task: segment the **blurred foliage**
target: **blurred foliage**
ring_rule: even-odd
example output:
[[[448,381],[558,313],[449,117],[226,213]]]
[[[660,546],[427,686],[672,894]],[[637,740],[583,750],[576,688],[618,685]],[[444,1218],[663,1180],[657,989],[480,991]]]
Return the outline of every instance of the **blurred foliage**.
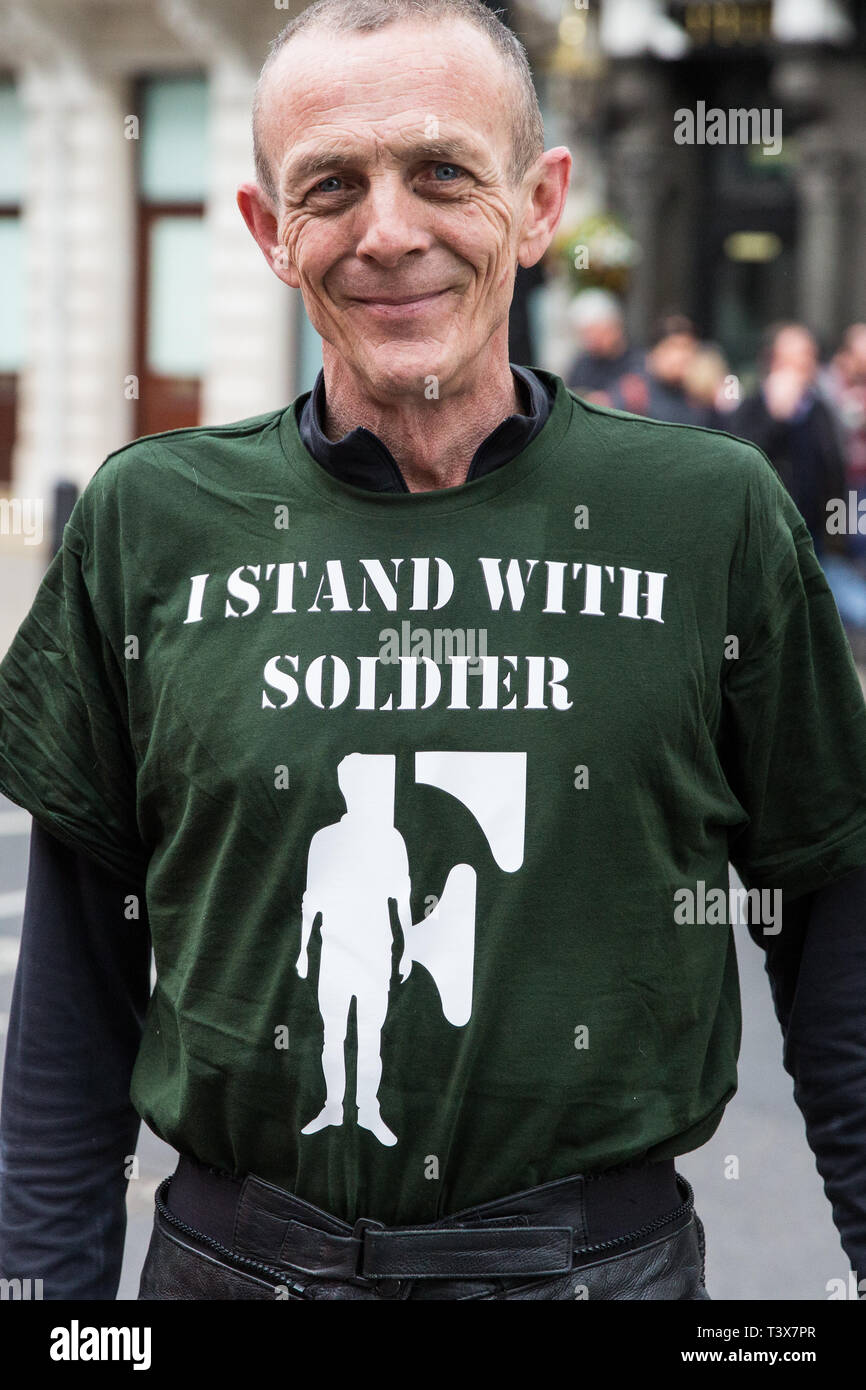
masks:
[[[565,274],[574,293],[587,288],[604,288],[620,295],[627,289],[632,271],[641,259],[641,248],[618,217],[608,212],[597,212],[569,225],[560,226],[548,250],[546,258],[549,270]]]

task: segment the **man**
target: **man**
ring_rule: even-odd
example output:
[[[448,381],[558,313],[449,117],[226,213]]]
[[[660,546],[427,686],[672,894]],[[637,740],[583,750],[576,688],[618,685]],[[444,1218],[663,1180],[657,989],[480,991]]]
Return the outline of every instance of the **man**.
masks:
[[[845,463],[845,486],[857,492],[858,518],[861,514],[861,505],[866,499],[866,323],[854,323],[846,330],[839,348],[824,371],[819,374],[817,383],[819,392],[830,408],[840,432]],[[859,530],[848,538],[848,552],[861,567],[866,556],[866,527],[863,534]]]
[[[582,350],[572,363],[565,377],[567,385],[577,393],[599,404],[610,406],[613,402],[612,395],[625,375],[642,371],[642,355],[629,346],[622,309],[615,296],[603,289],[587,289],[576,295],[570,307],[570,321],[577,334]]]
[[[819,385],[819,354],[815,337],[804,325],[790,323],[773,326],[766,334],[762,351],[763,379],[758,391],[744,401],[732,415],[730,429],[735,433],[756,443],[771,459],[807,526],[817,555],[856,650],[863,652],[862,634],[866,628],[866,582],[846,556],[850,538],[836,534],[829,524],[828,504],[835,500],[847,501],[844,449],[840,427]]]
[[[73,920],[27,912],[11,1027],[2,1216],[8,1258],[53,1270],[45,1296],[82,1287],[82,1231],[97,1244],[87,1288],[111,1291],[120,1227],[116,1158],[131,1132],[125,1066],[136,1111],[183,1156],[160,1188],[141,1299],[705,1299],[702,1230],[674,1159],[710,1138],[735,1088],[740,1006],[731,925],[703,905],[726,895],[729,858],[750,887],[784,894],[784,924],[749,924],[768,957],[790,1067],[849,1258],[866,1269],[862,1129],[866,712],[849,651],[802,521],[761,453],[724,435],[653,423],[579,402],[553,373],[508,368],[506,320],[515,267],[541,258],[562,215],[571,161],[565,148],[546,150],[524,53],[475,0],[410,5],[324,1],[290,24],[265,66],[256,111],[258,182],[241,188],[238,205],[275,274],[300,290],[324,348],[316,389],[263,418],[144,439],[108,458],[80,498],[57,557],[0,671],[0,788],[33,811],[37,853],[59,835],[58,881],[73,886]],[[364,930],[350,965],[349,896],[361,921],[387,895],[394,942],[376,1102],[393,1144],[363,1125],[333,1079],[370,1067],[359,993],[372,943]],[[109,1013],[114,1037],[104,1086],[75,1091],[83,1033]],[[131,1045],[142,997],[141,934],[121,931],[144,898],[158,974],[139,1047]],[[328,1015],[335,900],[339,899],[340,997],[353,1016],[340,1058]],[[86,957],[75,1028],[51,1022],[69,978],[33,980],[79,956]],[[483,656],[433,660],[443,622],[452,636],[483,630]],[[98,912],[90,872],[64,856],[81,849],[112,876]],[[54,1157],[76,1126],[87,1133],[91,1163]],[[397,615],[404,638],[396,661],[383,638]],[[684,892],[703,906],[687,925],[677,911]],[[97,1169],[111,1202],[92,1200]],[[33,860],[28,901],[44,889]]]
[[[814,335],[800,323],[774,325],[766,334],[761,354],[763,377],[759,389],[742,403],[731,418],[731,431],[758,444],[772,461],[807,524],[818,555],[822,557],[827,545],[827,499],[842,497],[845,487],[845,464],[838,433],[832,414],[818,390],[819,354]]]

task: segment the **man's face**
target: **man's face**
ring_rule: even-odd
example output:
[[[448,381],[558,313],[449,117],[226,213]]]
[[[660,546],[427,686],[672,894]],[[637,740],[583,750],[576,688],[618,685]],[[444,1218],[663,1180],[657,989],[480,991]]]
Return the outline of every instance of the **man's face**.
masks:
[[[652,350],[650,356],[653,372],[656,377],[667,384],[680,386],[697,350],[697,341],[690,333],[676,332],[665,336]]]
[[[851,378],[856,382],[861,383],[866,381],[866,327],[858,325],[849,332],[846,342]]]
[[[624,336],[621,322],[616,316],[589,322],[580,329],[580,339],[584,350],[595,356],[606,358],[613,358],[620,355],[624,347]]]
[[[771,361],[772,371],[789,370],[797,374],[807,381],[811,381],[816,375],[818,363],[817,347],[814,338],[807,330],[797,327],[791,327],[778,332],[773,348]]]
[[[261,132],[278,189],[277,238],[286,255],[281,278],[301,291],[311,323],[367,393],[384,398],[424,390],[427,377],[457,381],[509,312],[527,194],[508,185],[515,86],[488,39],[470,25],[459,21],[426,25],[400,22],[373,33],[328,35],[314,32],[289,42],[268,75]]]

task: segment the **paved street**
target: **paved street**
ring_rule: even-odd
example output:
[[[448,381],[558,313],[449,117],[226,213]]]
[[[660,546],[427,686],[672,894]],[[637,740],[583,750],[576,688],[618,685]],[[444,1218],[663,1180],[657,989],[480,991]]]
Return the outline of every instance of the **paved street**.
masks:
[[[791,1083],[781,1066],[781,1036],[774,1015],[761,952],[752,942],[744,925],[735,929],[742,980],[744,1027],[739,1089],[711,1143],[680,1160],[679,1167],[695,1188],[697,1207],[705,1223],[708,1248],[708,1289],[713,1298],[740,1300],[781,1298],[787,1300],[825,1299],[827,1280],[847,1277],[848,1266],[832,1224],[830,1209],[804,1136],[804,1126],[791,1096]],[[0,796],[0,1017],[4,1048],[26,880],[30,817]],[[158,1181],[175,1166],[172,1152],[143,1127],[138,1147],[141,1176],[129,1184],[127,1246],[119,1297],[133,1300],[152,1224],[153,1194]],[[729,1157],[738,1159],[739,1178],[725,1176],[734,1169]]]

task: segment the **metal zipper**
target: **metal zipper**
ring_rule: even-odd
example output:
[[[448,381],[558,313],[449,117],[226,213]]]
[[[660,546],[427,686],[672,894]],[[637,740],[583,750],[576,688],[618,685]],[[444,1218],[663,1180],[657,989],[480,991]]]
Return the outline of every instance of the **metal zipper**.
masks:
[[[573,1249],[573,1256],[597,1253],[629,1242],[640,1238],[670,1224],[684,1215],[692,1208],[692,1200],[687,1200],[669,1214],[656,1218],[631,1232],[611,1240]]]
[[[232,1264],[240,1264],[267,1275],[281,1287],[285,1287],[297,1293],[303,1298],[307,1298],[306,1287],[287,1280],[284,1271],[247,1256],[239,1254],[229,1249],[213,1238],[191,1226],[179,1218],[167,1207],[162,1199],[162,1194],[170,1187],[171,1178],[167,1177],[158,1187],[155,1196],[155,1205],[161,1216],[171,1225],[205,1244],[210,1248],[228,1258]]]

